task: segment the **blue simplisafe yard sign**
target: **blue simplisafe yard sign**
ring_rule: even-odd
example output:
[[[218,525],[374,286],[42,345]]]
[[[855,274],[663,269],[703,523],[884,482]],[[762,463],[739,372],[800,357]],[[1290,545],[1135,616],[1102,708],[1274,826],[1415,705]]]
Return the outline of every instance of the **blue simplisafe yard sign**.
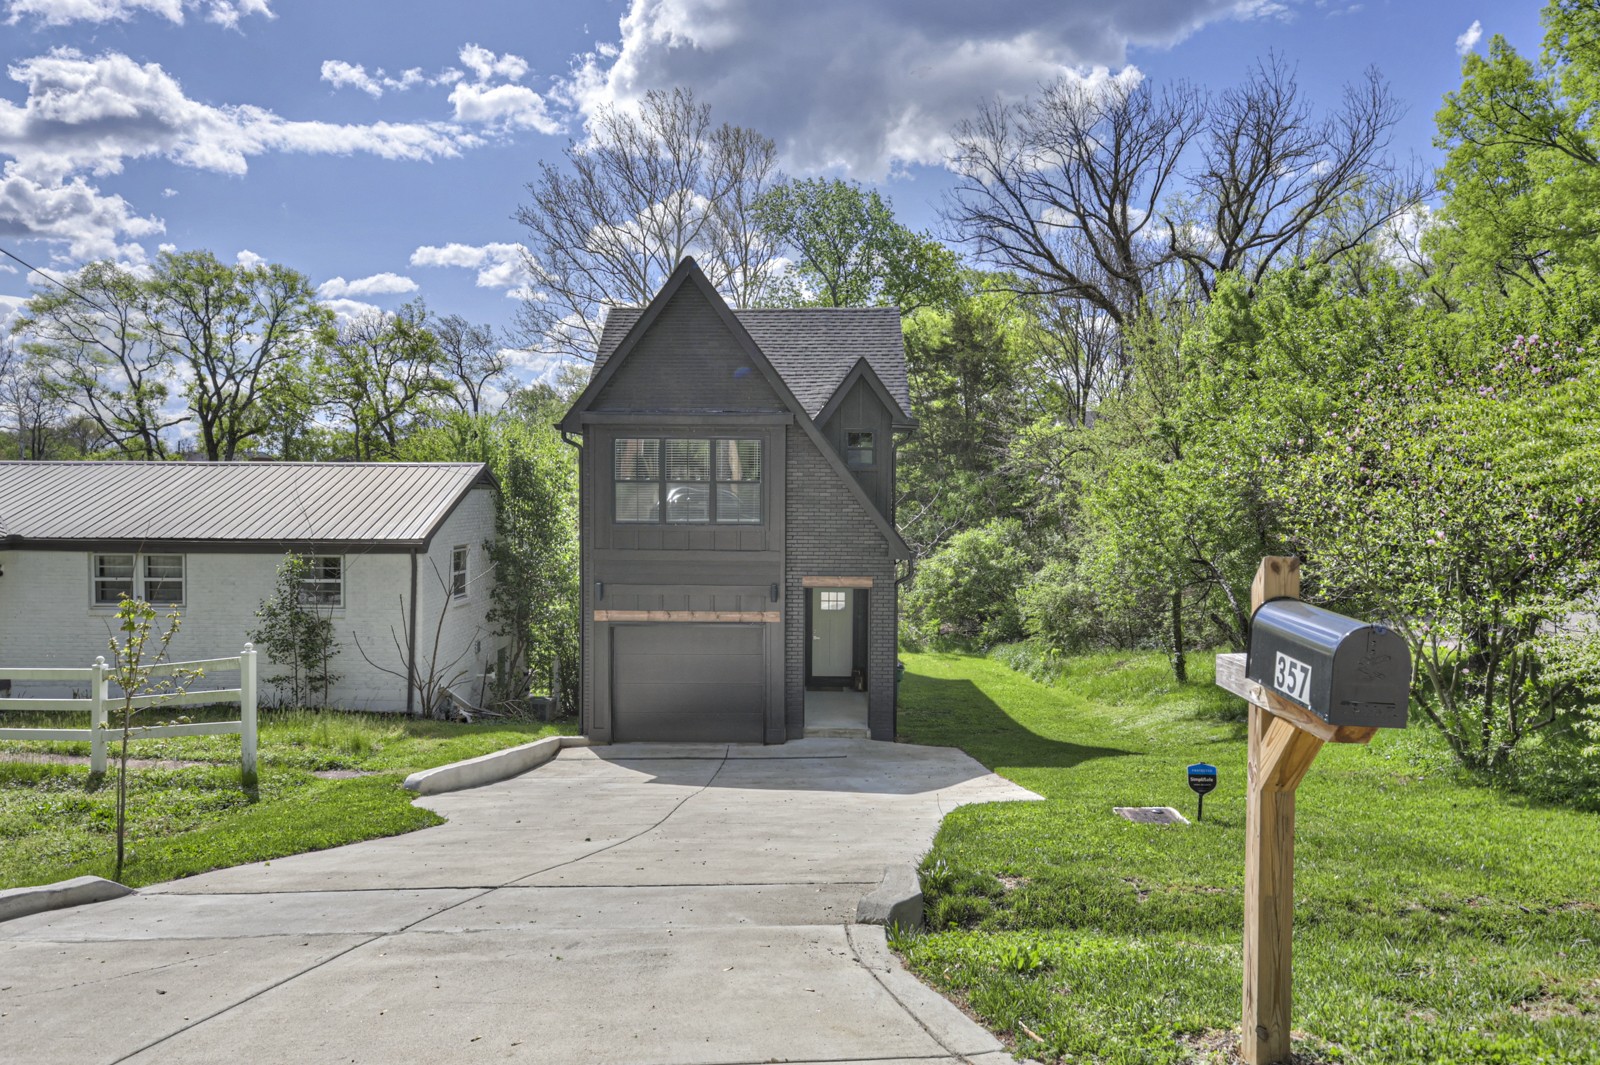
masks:
[[[1216,787],[1217,781],[1217,770],[1215,766],[1203,763],[1191,764],[1187,769],[1188,784],[1198,797],[1197,821],[1203,820],[1203,806],[1204,796]]]

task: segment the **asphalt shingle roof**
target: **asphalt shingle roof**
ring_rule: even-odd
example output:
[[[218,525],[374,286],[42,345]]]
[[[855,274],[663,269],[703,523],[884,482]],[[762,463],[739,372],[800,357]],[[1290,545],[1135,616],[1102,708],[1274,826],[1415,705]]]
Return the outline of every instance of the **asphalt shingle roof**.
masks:
[[[906,415],[910,409],[900,312],[893,308],[824,308],[768,309],[737,309],[733,312],[812,418],[820,412],[858,359],[864,357]],[[597,373],[643,312],[639,307],[615,307],[608,311],[594,369]]]
[[[0,462],[0,543],[36,541],[184,541],[217,543],[363,543],[419,546],[425,543],[463,495],[476,484],[494,482],[482,463],[291,463],[269,462],[9,462]]]

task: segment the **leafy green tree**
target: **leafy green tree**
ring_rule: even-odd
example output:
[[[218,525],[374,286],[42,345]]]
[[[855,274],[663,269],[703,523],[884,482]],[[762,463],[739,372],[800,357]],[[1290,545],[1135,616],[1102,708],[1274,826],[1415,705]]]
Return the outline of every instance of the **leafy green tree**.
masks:
[[[1486,56],[1467,54],[1460,89],[1448,94],[1438,116],[1437,145],[1449,153],[1439,176],[1445,196],[1439,224],[1429,235],[1428,251],[1468,283],[1486,283],[1501,289],[1516,282],[1541,283],[1558,264],[1600,267],[1600,147],[1595,120],[1600,116],[1600,12],[1590,0],[1551,0],[1542,11],[1546,34],[1538,61],[1522,56],[1499,34],[1490,39]]]
[[[117,709],[118,723],[114,727],[119,734],[115,812],[115,866],[112,880],[120,881],[125,862],[129,743],[135,727],[134,720],[141,710],[160,703],[163,697],[181,694],[186,683],[202,675],[199,670],[175,669],[159,680],[153,679],[156,667],[167,659],[171,640],[179,630],[181,619],[176,608],[166,615],[166,629],[156,628],[156,610],[149,602],[125,597],[120,602],[116,617],[121,638],[115,633],[107,640],[112,657],[104,677],[122,691],[121,704]]]
[[[315,603],[306,601],[304,581],[311,576],[312,561],[304,555],[290,554],[278,565],[273,593],[261,602],[256,614],[261,624],[249,637],[278,670],[264,677],[291,706],[330,705],[330,689],[340,678],[331,671],[331,659],[339,653],[331,616],[323,614]]]
[[[271,401],[280,390],[291,395],[305,383],[304,367],[333,318],[327,308],[316,302],[314,289],[302,274],[281,265],[225,265],[207,251],[163,252],[145,286],[149,294],[149,329],[158,344],[185,370],[183,390],[206,457],[211,460],[232,460],[252,443],[266,437],[290,405]]]
[[[169,430],[190,420],[186,414],[169,411],[168,401],[178,380],[171,356],[151,324],[151,294],[141,277],[110,262],[94,262],[70,277],[68,287],[41,290],[29,300],[13,331],[24,339],[24,349],[46,369],[47,379],[71,396],[74,406],[95,423],[99,435],[126,458],[161,459],[169,456]]]
[[[561,440],[548,419],[530,420],[507,415],[496,423],[490,462],[502,486],[494,541],[488,546],[496,575],[488,621],[510,640],[507,667],[498,676],[501,698],[521,698],[529,693],[521,681],[524,669],[543,679],[551,661],[559,659],[567,697],[577,689],[580,676],[578,654],[579,621],[577,487],[576,455]]]
[[[446,357],[428,323],[428,314],[421,301],[414,301],[393,312],[373,312],[342,325],[322,354],[326,405],[337,414],[348,434],[349,456],[361,462],[397,457],[405,437],[434,420],[454,391],[449,379]]]
[[[1564,329],[1559,316],[1540,312],[1549,332],[1493,336],[1506,318],[1498,311],[1464,324],[1421,320],[1406,359],[1375,364],[1317,432],[1314,449],[1304,456],[1266,455],[1273,491],[1293,540],[1310,561],[1316,595],[1390,622],[1410,643],[1416,673],[1415,702],[1443,734],[1462,763],[1477,770],[1499,770],[1522,740],[1566,717],[1592,716],[1600,685],[1600,632],[1588,621],[1600,583],[1600,391],[1593,352],[1594,299],[1569,290],[1567,303],[1590,303],[1577,330]]]
[[[1023,633],[1017,595],[1030,570],[1032,561],[1019,523],[1013,520],[998,520],[954,534],[939,550],[919,564],[913,585],[904,597],[903,608],[914,637],[925,640],[941,636],[967,637],[988,645],[1018,638]]]
[[[774,244],[794,253],[793,283],[784,295],[785,302],[830,307],[896,306],[906,315],[923,306],[945,306],[960,294],[956,255],[930,235],[915,233],[895,220],[890,203],[873,190],[866,190],[857,182],[816,178],[779,184],[755,202],[755,217]]]

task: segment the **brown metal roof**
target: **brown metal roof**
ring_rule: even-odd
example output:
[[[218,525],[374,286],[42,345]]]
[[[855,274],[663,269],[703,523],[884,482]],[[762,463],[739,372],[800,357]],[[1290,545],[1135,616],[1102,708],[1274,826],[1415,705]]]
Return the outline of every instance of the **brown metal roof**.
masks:
[[[238,543],[361,543],[411,546],[424,545],[465,493],[477,485],[495,483],[482,463],[291,463],[269,462],[0,462],[0,545],[42,541],[181,541],[222,545]]]
[[[900,311],[894,308],[757,308],[732,311],[811,417],[815,419],[860,357],[865,357],[903,413],[909,416],[910,406]],[[597,373],[643,312],[643,307],[615,307],[608,310],[595,365]]]

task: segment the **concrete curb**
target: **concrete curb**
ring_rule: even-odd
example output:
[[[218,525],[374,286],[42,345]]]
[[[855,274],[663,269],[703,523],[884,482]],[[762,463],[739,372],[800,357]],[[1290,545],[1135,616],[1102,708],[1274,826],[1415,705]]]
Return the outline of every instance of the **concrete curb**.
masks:
[[[978,1065],[1014,1065],[1015,1061],[999,1040],[950,1001],[923,983],[903,967],[887,945],[885,932],[879,928],[847,926],[847,937],[859,962],[867,968],[900,1005],[910,1013],[935,1041],[962,1060]]]
[[[858,901],[856,924],[885,925],[896,925],[906,929],[920,928],[923,924],[923,897],[915,864],[887,866],[878,887]]]
[[[550,736],[530,743],[412,774],[404,780],[403,787],[420,795],[431,795],[476,787],[505,780],[533,769],[555,757],[564,748],[590,746],[588,738],[581,736]]]
[[[94,876],[83,876],[46,885],[0,890],[0,923],[32,914],[118,898],[135,893],[134,889],[113,881]]]

